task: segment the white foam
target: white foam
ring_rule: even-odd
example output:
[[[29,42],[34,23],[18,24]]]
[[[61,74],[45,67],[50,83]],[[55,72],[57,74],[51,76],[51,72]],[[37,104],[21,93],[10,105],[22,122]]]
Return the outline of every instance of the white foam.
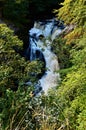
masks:
[[[62,30],[55,27],[55,30],[53,26],[54,24],[53,25],[54,20],[52,20],[52,21],[44,25],[45,24],[41,25],[39,21],[37,25],[37,21],[36,23],[35,21],[34,28],[32,28],[29,32],[32,37],[35,33],[38,38],[38,35],[44,35],[45,37],[45,42],[44,42],[39,39],[37,42],[37,47],[34,44],[33,46],[34,50],[35,48],[38,49],[36,48],[40,49],[42,51],[45,58],[47,71],[46,70],[46,75],[45,75],[39,80],[43,89],[43,90],[45,93],[46,95],[47,93],[50,88],[55,88],[53,87],[57,86],[58,82],[57,82],[60,78],[59,73],[55,72],[58,70],[59,70],[59,66],[58,62],[57,57],[51,50],[51,46],[50,45],[52,44],[50,40],[48,40],[46,39],[50,36],[52,41],[60,34]],[[51,35],[52,28],[54,30]],[[30,43],[33,44],[35,43]]]

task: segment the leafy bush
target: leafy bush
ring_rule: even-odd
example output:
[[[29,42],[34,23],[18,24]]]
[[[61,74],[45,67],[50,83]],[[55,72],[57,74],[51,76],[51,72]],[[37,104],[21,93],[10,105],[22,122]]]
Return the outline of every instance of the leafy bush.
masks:
[[[28,113],[29,118],[32,116],[29,110],[28,105],[30,105],[29,103],[33,95],[34,85],[34,81],[35,83],[38,79],[38,75],[41,73],[42,63],[39,62],[41,61],[37,61],[29,62],[31,61],[26,61],[24,57],[20,57],[22,56],[20,54],[16,52],[14,48],[16,47],[16,49],[22,51],[23,47],[22,48],[23,42],[20,40],[19,40],[17,36],[14,36],[13,31],[8,28],[5,24],[0,24],[0,124],[2,125],[2,129],[4,130],[15,129],[17,126],[21,128],[26,127],[26,113]],[[26,86],[25,83],[27,80],[32,81],[32,84]],[[22,125],[21,124],[20,126],[21,122],[23,122]],[[33,72],[34,74],[34,75],[32,74]],[[31,119],[32,121],[32,118]]]

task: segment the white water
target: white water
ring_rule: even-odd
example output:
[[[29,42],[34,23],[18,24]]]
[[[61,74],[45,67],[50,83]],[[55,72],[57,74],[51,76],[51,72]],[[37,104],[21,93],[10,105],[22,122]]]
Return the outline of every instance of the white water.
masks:
[[[35,55],[35,50],[36,50],[40,49],[42,52],[44,56],[46,62],[46,66],[47,70],[45,75],[40,79],[39,80],[43,90],[45,93],[46,95],[48,91],[51,88],[55,88],[58,84],[58,82],[60,78],[59,73],[55,72],[58,70],[59,70],[59,66],[57,56],[51,51],[51,47],[52,41],[63,31],[56,26],[54,28],[54,19],[51,20],[43,24],[42,22],[35,22],[34,26],[29,32],[30,36],[34,36],[34,33],[37,39],[36,41],[35,39],[36,45],[32,39],[31,39],[30,43],[31,45],[31,49]],[[42,35],[44,36],[44,41],[39,39],[39,36]],[[30,60],[34,59],[32,57],[34,56],[29,56],[31,57]],[[48,38],[50,37],[51,39]]]
[[[60,77],[59,78],[59,73],[55,72],[58,70],[59,70],[59,66],[58,61],[56,56],[52,51],[51,53],[50,43],[47,39],[45,42],[47,43],[47,46],[44,46],[43,41],[42,43],[39,39],[38,43],[38,47],[39,45],[41,49],[42,48],[44,50],[43,53],[45,58],[47,71],[46,70],[46,75],[45,75],[39,80],[43,89],[43,90],[46,94],[48,90],[52,87],[52,88],[54,87],[58,84],[57,80],[58,81]]]

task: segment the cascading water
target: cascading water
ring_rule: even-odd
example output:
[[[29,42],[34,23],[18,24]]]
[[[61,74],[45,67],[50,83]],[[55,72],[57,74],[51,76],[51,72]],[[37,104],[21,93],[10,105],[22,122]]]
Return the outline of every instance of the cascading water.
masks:
[[[37,91],[38,94],[38,90],[41,90],[42,89],[45,93],[46,94],[49,88],[50,90],[51,86],[53,89],[56,85],[57,87],[58,82],[57,82],[60,78],[59,73],[55,72],[60,69],[59,68],[57,57],[51,50],[51,46],[52,42],[62,31],[63,28],[64,30],[64,25],[59,26],[59,21],[54,20],[56,19],[50,19],[52,20],[48,20],[40,22],[36,22],[34,23],[34,27],[29,31],[30,41],[29,49],[30,51],[30,61],[37,59],[37,58],[42,59],[44,55],[44,58],[46,63],[46,67],[47,69],[45,73],[42,77],[43,78],[39,79],[40,84],[36,85],[36,87],[38,86]],[[43,40],[39,37],[43,37],[44,40]],[[37,52],[39,52],[39,56],[38,57]],[[41,85],[41,89],[38,89],[40,88]]]

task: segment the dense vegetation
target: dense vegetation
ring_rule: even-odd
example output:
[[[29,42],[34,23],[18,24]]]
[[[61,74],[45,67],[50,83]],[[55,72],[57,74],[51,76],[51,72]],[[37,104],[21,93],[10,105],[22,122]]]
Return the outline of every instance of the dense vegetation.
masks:
[[[38,78],[41,73],[41,69],[43,64],[39,61],[35,61],[31,62],[30,61],[26,61],[24,57],[23,57],[17,52],[22,51],[23,47],[23,43],[22,41],[18,39],[18,37],[13,35],[13,31],[9,29],[6,25],[7,24],[0,24],[0,114],[0,119],[2,119],[2,121],[0,120],[3,124],[3,129],[11,129],[13,128],[8,128],[12,126],[7,126],[14,117],[15,113],[20,110],[20,107],[23,107],[24,103],[25,103],[24,100],[27,101],[30,99],[30,94],[33,90],[34,82],[35,84],[37,80],[38,82]],[[29,85],[28,84],[28,88],[25,84],[26,81],[29,81],[33,83]],[[20,114],[18,117],[19,118],[21,118]]]
[[[51,15],[52,13],[53,8],[58,7],[60,7],[59,3],[63,1],[64,0],[46,0],[46,4],[44,0],[37,0],[39,1],[33,0],[1,0],[0,3],[1,1],[2,13],[3,17],[7,17],[9,19],[13,21],[15,21],[22,24],[22,23],[25,24],[26,24],[28,20],[36,19],[40,18],[45,19],[41,17],[43,17]],[[28,18],[33,18],[31,19],[26,19]]]
[[[45,18],[49,18],[53,16],[52,9],[58,7],[59,9],[60,5],[58,4],[64,0],[46,0],[46,2],[43,0],[0,0],[0,17],[8,24],[12,24],[10,25],[15,27],[13,28],[17,28],[17,31],[15,31],[16,33],[19,37],[21,39],[24,41],[24,48],[28,47],[27,46],[28,40],[27,33],[28,35],[28,29],[30,29],[33,25],[34,20],[45,19]]]
[[[23,43],[18,37],[13,35],[13,31],[8,28],[5,24],[0,24],[0,129],[3,130],[62,130],[86,130],[86,10],[86,4],[85,0],[66,0],[62,3],[63,7],[58,10],[54,10],[56,17],[63,20],[66,23],[64,24],[69,26],[69,30],[65,31],[60,37],[56,39],[52,44],[53,51],[57,54],[59,60],[60,66],[61,81],[59,85],[55,90],[50,90],[46,97],[44,94],[39,97],[33,97],[34,81],[36,81],[38,77],[35,77],[31,74],[35,71],[36,75],[40,74],[42,64],[37,61],[30,62],[25,60],[20,54],[15,50],[22,51]],[[27,87],[24,83],[29,80],[33,83]],[[36,4],[36,7],[40,5],[33,0]],[[19,2],[24,2],[24,0],[16,1]],[[42,8],[38,8],[38,13]],[[12,6],[11,3],[7,5]],[[15,9],[18,6],[14,6]],[[72,30],[70,28],[72,24]],[[50,2],[49,0],[45,2]],[[40,4],[44,6],[41,2]],[[46,10],[47,3],[45,7]]]

